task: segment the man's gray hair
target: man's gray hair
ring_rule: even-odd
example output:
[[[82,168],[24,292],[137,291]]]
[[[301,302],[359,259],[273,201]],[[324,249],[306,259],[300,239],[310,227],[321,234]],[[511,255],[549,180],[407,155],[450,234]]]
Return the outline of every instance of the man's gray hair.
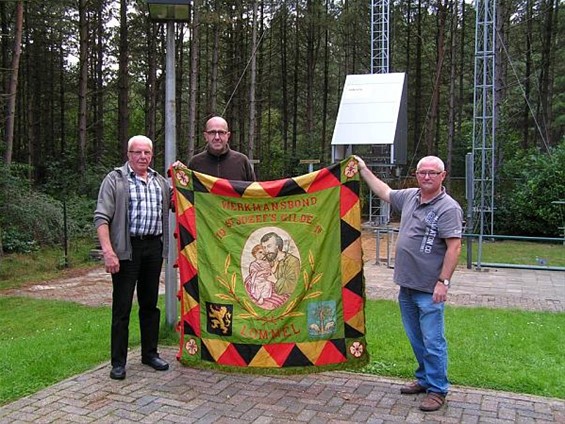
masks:
[[[417,165],[417,170],[420,169],[421,165],[424,163],[432,163],[438,167],[438,170],[443,172],[445,170],[445,166],[444,163],[439,157],[435,156],[428,156],[421,158]]]
[[[153,150],[153,144],[152,140],[148,137],[143,135],[134,135],[136,136],[132,136],[128,141],[128,150],[129,150],[133,142],[138,141],[143,141],[149,144],[151,150]]]

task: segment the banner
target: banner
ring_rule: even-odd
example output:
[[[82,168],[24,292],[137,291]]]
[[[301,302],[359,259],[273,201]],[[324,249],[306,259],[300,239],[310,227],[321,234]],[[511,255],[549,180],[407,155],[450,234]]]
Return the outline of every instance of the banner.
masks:
[[[360,224],[359,179],[357,164],[352,157],[328,167],[302,176],[274,181],[250,182],[225,180],[179,167],[171,169],[177,218],[178,267],[180,274],[180,346],[178,358],[184,365],[232,367],[255,369],[281,369],[303,372],[332,368],[349,368],[367,364],[368,358],[365,336],[365,297]]]

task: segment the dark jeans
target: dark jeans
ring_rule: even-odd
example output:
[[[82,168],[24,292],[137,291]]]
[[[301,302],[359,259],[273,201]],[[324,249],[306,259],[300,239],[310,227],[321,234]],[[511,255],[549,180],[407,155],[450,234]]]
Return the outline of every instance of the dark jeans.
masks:
[[[145,240],[132,239],[133,256],[131,261],[127,260],[120,261],[120,271],[112,276],[113,289],[111,339],[111,358],[112,366],[125,365],[127,360],[129,333],[129,324],[134,292],[137,284],[137,296],[139,307],[139,319],[141,338],[141,352],[142,358],[147,359],[158,356],[157,350],[160,318],[160,311],[157,306],[159,287],[159,282],[163,260],[162,255],[162,242],[160,238]]]

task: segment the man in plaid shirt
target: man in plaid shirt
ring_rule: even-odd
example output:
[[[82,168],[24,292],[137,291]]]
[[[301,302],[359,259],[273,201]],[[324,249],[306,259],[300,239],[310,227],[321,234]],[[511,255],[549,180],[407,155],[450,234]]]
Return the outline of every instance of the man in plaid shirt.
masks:
[[[131,138],[128,142],[128,161],[121,167],[116,168],[106,175],[101,185],[94,220],[103,254],[106,271],[112,274],[113,291],[112,298],[111,356],[112,368],[110,378],[120,380],[125,378],[128,346],[129,323],[134,291],[136,287],[139,306],[139,318],[141,337],[141,361],[156,370],[163,371],[169,369],[169,364],[160,358],[157,350],[160,321],[160,311],[157,306],[160,277],[163,259],[168,255],[168,219],[172,192],[168,180],[149,167],[153,153],[153,142],[147,137],[140,135]]]

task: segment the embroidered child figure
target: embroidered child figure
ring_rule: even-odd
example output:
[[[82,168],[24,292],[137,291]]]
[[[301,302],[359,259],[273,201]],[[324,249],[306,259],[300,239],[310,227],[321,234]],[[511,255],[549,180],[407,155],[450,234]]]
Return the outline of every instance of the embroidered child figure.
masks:
[[[265,299],[269,299],[273,294],[273,285],[277,281],[270,264],[267,260],[263,248],[261,244],[257,244],[253,248],[251,252],[255,259],[249,266],[249,273],[245,280],[245,284],[249,293],[254,300],[260,305],[264,304]]]

